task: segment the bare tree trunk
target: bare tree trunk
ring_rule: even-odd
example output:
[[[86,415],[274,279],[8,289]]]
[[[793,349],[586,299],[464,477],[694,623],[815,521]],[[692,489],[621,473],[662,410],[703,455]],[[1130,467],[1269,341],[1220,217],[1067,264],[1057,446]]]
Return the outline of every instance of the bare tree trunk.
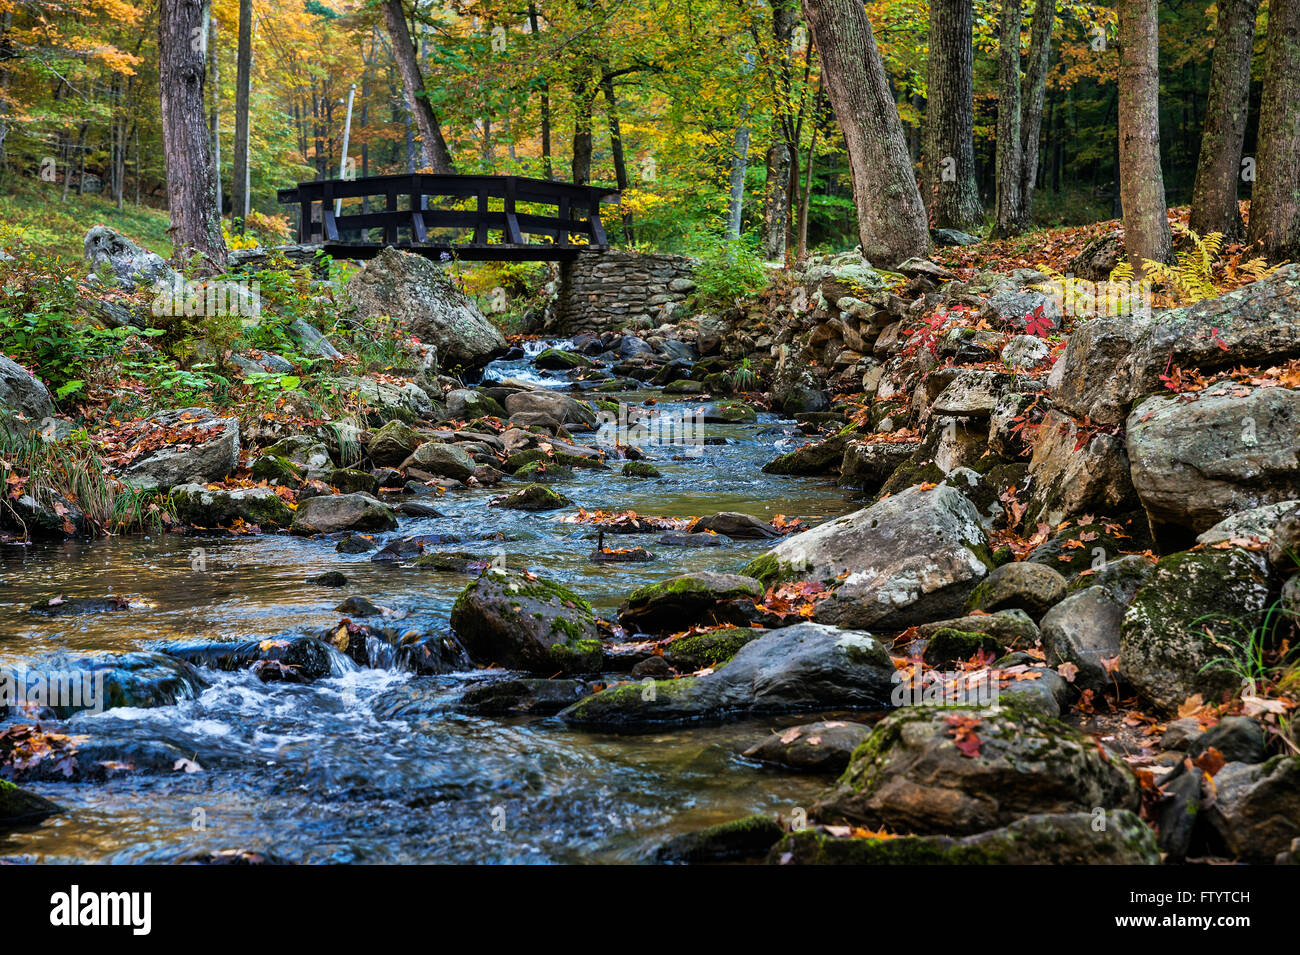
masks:
[[[572,183],[584,186],[590,182],[593,146],[592,123],[596,86],[584,63],[582,73],[574,83],[574,98],[575,110],[571,168]]]
[[[219,84],[220,78],[218,48],[219,26],[217,19],[213,16],[210,20],[211,26],[211,37],[209,50],[212,67],[212,89],[210,118],[215,189],[215,204],[219,219],[223,210],[223,194],[221,176],[220,121],[220,93]]]
[[[1021,129],[1022,91],[1020,72],[1020,37],[1022,13],[1020,0],[1003,0],[1000,25],[999,60],[999,90],[997,115],[996,172],[996,232],[1002,238],[1020,233],[1024,226],[1023,208],[1021,203],[1022,137]]]
[[[159,83],[161,103],[162,135],[174,257],[182,261],[197,252],[206,256],[215,267],[225,265],[226,251],[215,204],[215,180],[204,113],[205,55],[203,39],[207,25],[207,4],[201,0],[161,0],[159,27]]]
[[[924,152],[930,216],[935,228],[969,229],[979,225],[983,215],[975,173],[975,157],[973,139],[973,0],[933,0],[930,4],[930,52]]]
[[[4,173],[5,155],[5,146],[8,130],[7,90],[9,83],[10,72],[6,64],[12,55],[11,44],[7,37],[12,24],[12,10],[7,10],[0,18],[0,175]]]
[[[252,49],[252,0],[240,0],[238,31],[234,151],[232,177],[232,218],[236,220],[240,235],[244,232],[244,221],[250,207],[247,185],[249,178],[249,119]]]
[[[425,165],[440,174],[455,174],[455,168],[436,115],[429,100],[403,9],[401,0],[382,0],[385,24],[403,83],[405,98],[420,136]]]
[[[1276,258],[1300,257],[1300,0],[1270,0],[1264,86],[1261,104],[1257,175],[1250,211],[1250,242],[1259,244],[1266,255]]]
[[[543,169],[545,179],[553,179],[552,149],[551,138],[552,126],[549,87],[549,82],[545,81],[541,85],[540,102]],[[536,3],[528,3],[528,13],[531,32],[535,35],[539,33],[539,21]]]
[[[766,156],[766,176],[764,221],[763,254],[769,260],[779,261],[785,258],[789,214],[792,123],[789,111],[791,83],[791,45],[798,8],[793,0],[771,0],[773,37],[776,56],[774,91],[778,104],[772,120],[771,141]]]
[[[1238,199],[1238,186],[1248,113],[1252,55],[1259,0],[1219,0],[1217,29],[1211,66],[1209,92],[1189,221],[1191,227],[1201,235],[1220,231],[1229,242],[1240,236],[1242,224]]]
[[[729,239],[739,239],[742,222],[747,161],[750,139],[750,129],[748,123],[749,106],[745,104],[733,137],[732,156],[730,173],[728,209],[726,234]]]
[[[809,210],[812,181],[812,169],[816,150],[818,127],[816,122],[818,105],[821,99],[820,87],[814,101],[808,156],[805,166],[805,176],[797,219],[797,259],[801,261],[807,256],[807,245]]]
[[[1119,173],[1126,251],[1138,275],[1144,260],[1170,261],[1172,250],[1160,158],[1159,125],[1158,19],[1157,0],[1120,0],[1119,5]]]
[[[620,191],[628,190],[629,182],[622,136],[619,110],[612,75],[605,71],[602,75],[601,87],[606,101],[611,143],[611,151],[615,170],[616,184]],[[624,213],[623,220],[625,237],[630,244],[634,241],[633,221],[630,213]]]
[[[1039,153],[1047,75],[1050,56],[1051,37],[1055,15],[1055,0],[1037,0],[1033,20],[1022,108],[1021,205],[1022,220],[1027,225],[1032,222],[1033,197],[1038,177]]]
[[[843,133],[850,162],[862,254],[874,263],[888,269],[913,256],[926,254],[930,244],[925,212],[908,153],[902,126],[864,6],[857,0],[802,0],[805,17],[822,60],[823,81]]]

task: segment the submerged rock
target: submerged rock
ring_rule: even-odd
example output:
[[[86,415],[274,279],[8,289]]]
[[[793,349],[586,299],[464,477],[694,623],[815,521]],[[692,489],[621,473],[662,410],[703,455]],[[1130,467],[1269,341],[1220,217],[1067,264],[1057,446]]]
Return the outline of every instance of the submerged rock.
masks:
[[[833,720],[800,725],[772,733],[769,737],[745,751],[743,755],[752,759],[810,773],[838,774],[846,769],[853,753],[870,735],[870,727],[860,723]]]
[[[601,668],[603,650],[591,605],[581,597],[557,583],[517,571],[489,571],[465,588],[456,600],[451,613],[451,626],[473,659],[482,664],[495,664],[542,674],[595,672]]]
[[[699,864],[762,858],[784,834],[784,828],[773,819],[760,815],[754,815],[692,832],[678,834],[661,843],[650,852],[649,859],[653,862]]]
[[[730,661],[710,673],[671,680],[650,680],[611,687],[583,700],[562,712],[560,717],[573,724],[612,727],[677,723],[729,715],[793,712],[815,708],[882,708],[889,704],[894,669],[888,655],[871,635],[860,631],[845,631],[812,622],[771,631],[743,646]]]
[[[180,700],[195,697],[208,683],[192,665],[155,652],[137,651],[125,653],[56,654],[0,671],[0,699],[25,701],[36,708],[35,717],[64,719],[84,710],[96,712],[119,707],[148,708],[175,704]]]
[[[58,805],[45,798],[21,789],[9,781],[0,779],[0,830],[36,823],[49,816],[63,811]]]
[[[253,668],[257,663],[269,662],[281,665],[297,677],[293,682],[308,681],[328,677],[334,668],[330,649],[318,639],[304,635],[260,640],[234,641],[168,641],[154,645],[155,649],[168,656],[192,665],[230,672]]]
[[[770,539],[780,537],[782,533],[769,523],[751,515],[735,512],[720,512],[715,514],[699,518],[691,524],[689,530],[691,534],[711,532],[735,539]]]
[[[525,678],[490,682],[470,688],[454,706],[458,710],[486,715],[523,714],[547,715],[555,713],[571,705],[589,692],[586,684],[577,680]]]

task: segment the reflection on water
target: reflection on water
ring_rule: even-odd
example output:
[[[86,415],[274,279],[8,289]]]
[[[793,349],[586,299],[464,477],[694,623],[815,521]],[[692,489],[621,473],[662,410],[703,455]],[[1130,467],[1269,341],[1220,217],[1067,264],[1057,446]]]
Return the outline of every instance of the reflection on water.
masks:
[[[785,814],[808,803],[824,782],[751,766],[736,755],[775,726],[807,721],[816,715],[620,736],[577,732],[552,719],[493,719],[436,711],[421,719],[378,720],[371,702],[411,680],[445,690],[449,700],[475,673],[423,678],[393,671],[356,669],[308,686],[259,683],[250,673],[207,674],[213,683],[200,697],[171,707],[78,715],[63,727],[99,740],[159,741],[176,747],[203,767],[203,772],[121,776],[101,784],[30,785],[71,810],[29,831],[0,836],[0,856],[83,861],[161,861],[216,848],[256,849],[299,862],[563,862],[632,860],[666,835],[758,811]],[[468,580],[454,574],[370,562],[369,554],[340,556],[331,541],[277,535],[231,538],[173,535],[31,547],[0,547],[0,666],[58,649],[132,650],[170,639],[264,637],[320,627],[340,619],[332,607],[350,593],[405,614],[404,627],[445,629],[452,602]],[[562,488],[578,505],[675,517],[735,509],[769,519],[778,512],[813,523],[851,508],[828,480],[771,478],[758,473],[782,435],[767,420],[748,426],[708,426],[707,434],[729,439],[693,458],[672,461],[666,449],[650,452],[663,478],[639,481],[611,472],[581,472]],[[566,583],[609,613],[634,586],[691,569],[739,570],[764,544],[736,541],[717,548],[672,548],[638,537],[659,559],[647,564],[591,564],[592,529],[558,522],[561,513],[524,514],[485,507],[494,490],[447,492],[437,504],[443,518],[403,519],[400,535],[440,533],[454,538],[436,549],[487,552],[503,547],[509,560]],[[133,607],[127,612],[48,618],[25,612],[31,602],[54,596],[127,596]],[[342,570],[350,580],[346,588],[322,588],[304,581],[327,570]],[[203,570],[194,570],[193,549],[203,548]]]

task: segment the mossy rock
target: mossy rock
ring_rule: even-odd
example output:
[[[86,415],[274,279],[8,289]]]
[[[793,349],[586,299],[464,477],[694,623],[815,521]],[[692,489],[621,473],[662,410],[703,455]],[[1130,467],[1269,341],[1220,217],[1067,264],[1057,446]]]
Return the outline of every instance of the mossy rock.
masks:
[[[369,472],[355,469],[337,468],[329,474],[328,483],[341,493],[351,493],[358,492],[377,496],[379,491],[379,480]]]
[[[367,452],[375,466],[396,466],[402,463],[420,444],[422,440],[419,434],[407,424],[397,419],[387,423],[372,434],[367,446]]]
[[[558,583],[518,571],[491,571],[483,574],[461,592],[452,608],[451,626],[475,662],[522,669],[542,675],[598,672],[604,656],[593,609],[587,601]]]
[[[170,497],[172,508],[178,519],[185,523],[207,528],[232,526],[236,521],[264,527],[289,527],[295,520],[295,511],[269,487],[259,487],[229,490],[222,488],[211,490],[201,484],[187,484],[172,489]]]
[[[657,478],[662,477],[661,472],[651,464],[641,461],[629,461],[623,464],[621,472],[624,477],[644,478]]]
[[[491,500],[490,505],[513,509],[532,511],[553,510],[569,506],[573,503],[572,499],[541,483],[532,483],[505,496]]]
[[[731,380],[730,375],[723,373],[712,373],[705,375],[702,383],[708,392],[716,394],[727,394],[731,392]]]
[[[20,788],[7,780],[0,779],[0,830],[35,823],[49,816],[63,811],[58,805],[49,800]]]
[[[534,361],[537,368],[545,370],[566,370],[591,366],[595,363],[586,356],[551,347],[540,352]]]
[[[645,585],[633,590],[619,610],[619,622],[631,632],[659,633],[676,631],[710,618],[715,622],[748,622],[743,620],[718,619],[718,615],[731,616],[725,603],[736,600],[754,601],[763,599],[764,588],[757,580],[739,575],[702,572],[684,575]]]
[[[702,382],[694,381],[687,379],[679,379],[670,382],[664,386],[663,390],[665,394],[687,394],[692,395],[705,393],[706,389]]]
[[[758,420],[757,410],[751,405],[743,401],[728,401],[719,403],[708,410],[706,414],[706,419],[728,424],[743,423],[752,423]]]
[[[295,487],[303,480],[303,471],[288,459],[279,455],[269,454],[264,454],[253,461],[250,469],[252,476],[255,480],[278,484],[288,487]]]
[[[821,441],[809,443],[791,452],[782,455],[766,463],[761,469],[765,473],[780,475],[803,475],[807,476],[838,473],[844,456],[844,450],[848,440],[848,435],[837,435]]]
[[[501,466],[504,471],[513,474],[529,463],[540,462],[578,469],[602,469],[606,466],[600,461],[558,451],[548,454],[540,449],[529,449],[512,454]]]
[[[1115,560],[1126,553],[1139,553],[1153,547],[1145,515],[1129,515],[1116,522],[1098,522],[1068,527],[1058,532],[1031,552],[1026,559],[1031,562],[1044,564],[1053,568],[1069,580],[1074,580],[1083,572],[1096,569],[1097,564]],[[1115,524],[1121,524],[1123,529],[1118,533],[1112,529]]]
[[[556,464],[543,461],[534,461],[525,465],[513,473],[516,479],[545,483],[573,480],[576,476],[573,470]]]
[[[664,649],[664,659],[672,668],[681,672],[691,672],[710,667],[716,667],[728,661],[746,644],[763,635],[766,631],[742,627],[727,627],[682,637],[668,643]]]
[[[937,631],[931,636],[924,652],[924,659],[927,664],[939,668],[945,668],[954,663],[968,660],[978,652],[982,652],[992,657],[997,657],[1002,653],[1003,647],[996,638],[986,633],[959,630],[951,628],[944,628]]]
[[[820,829],[808,828],[785,835],[769,852],[769,864],[845,865],[1159,865],[1161,860],[1153,831],[1133,812],[1110,810],[1100,817],[1091,812],[1030,815],[1001,828],[960,838],[943,836],[859,837],[835,837]]]
[[[653,861],[663,863],[711,863],[763,858],[784,833],[783,827],[770,817],[753,815],[696,831],[680,834],[667,840],[654,849],[651,855]]]

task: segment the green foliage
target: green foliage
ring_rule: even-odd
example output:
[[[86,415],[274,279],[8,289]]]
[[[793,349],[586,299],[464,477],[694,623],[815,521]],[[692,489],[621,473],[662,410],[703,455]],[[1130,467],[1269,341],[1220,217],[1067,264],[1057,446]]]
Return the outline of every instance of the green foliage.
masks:
[[[755,296],[766,288],[770,280],[768,269],[755,247],[756,243],[750,235],[736,241],[701,235],[695,241],[693,251],[699,261],[695,271],[696,290],[693,303],[696,308],[705,310],[730,307],[738,300]]]
[[[754,390],[758,383],[758,376],[751,364],[750,359],[746,356],[728,373],[733,392],[746,392]]]

